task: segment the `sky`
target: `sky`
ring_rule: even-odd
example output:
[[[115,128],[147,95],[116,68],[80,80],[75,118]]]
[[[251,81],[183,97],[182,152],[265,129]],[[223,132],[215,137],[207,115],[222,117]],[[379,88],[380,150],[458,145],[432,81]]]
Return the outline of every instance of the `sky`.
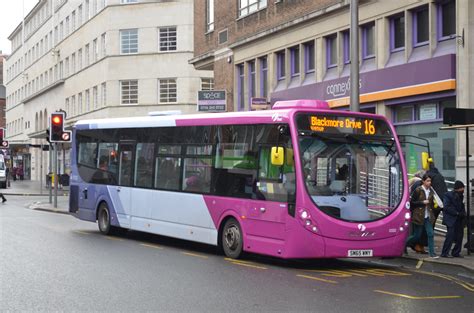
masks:
[[[24,15],[27,15],[30,11],[40,0],[0,0],[0,49],[3,54],[7,54],[11,53],[11,43],[7,38],[22,21],[23,17],[23,2],[24,4]]]

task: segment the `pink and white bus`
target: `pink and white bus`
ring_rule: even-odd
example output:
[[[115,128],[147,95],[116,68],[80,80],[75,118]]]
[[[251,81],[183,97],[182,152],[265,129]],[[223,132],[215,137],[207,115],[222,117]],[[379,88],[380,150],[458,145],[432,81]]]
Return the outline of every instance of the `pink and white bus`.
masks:
[[[271,110],[262,111],[120,118],[78,121],[73,130],[72,167],[69,210],[78,218],[97,223],[103,234],[129,229],[220,246],[228,257],[239,258],[244,251],[284,258],[388,257],[402,255],[410,218],[406,173],[400,146],[393,127],[385,117],[378,115],[330,110],[326,102],[314,100],[278,101]]]

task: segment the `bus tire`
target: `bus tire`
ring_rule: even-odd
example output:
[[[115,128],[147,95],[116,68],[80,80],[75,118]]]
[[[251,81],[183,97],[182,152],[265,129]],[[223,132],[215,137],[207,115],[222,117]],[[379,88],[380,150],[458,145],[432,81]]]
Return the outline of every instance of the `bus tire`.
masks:
[[[105,235],[109,235],[110,234],[112,229],[111,224],[110,210],[105,202],[102,202],[99,207],[98,212],[98,226],[101,233]]]
[[[226,256],[233,259],[237,259],[241,256],[243,248],[243,244],[242,231],[240,226],[236,219],[230,217],[225,223],[222,233],[221,241],[223,250]]]

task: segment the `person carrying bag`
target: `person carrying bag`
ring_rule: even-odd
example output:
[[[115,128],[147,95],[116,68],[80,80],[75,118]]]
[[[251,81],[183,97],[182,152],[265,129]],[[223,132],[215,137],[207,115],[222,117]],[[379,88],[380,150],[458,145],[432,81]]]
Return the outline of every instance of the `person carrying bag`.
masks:
[[[431,179],[426,173],[422,178],[422,184],[420,187],[416,188],[411,199],[410,204],[413,209],[412,214],[412,221],[414,228],[413,234],[408,239],[406,243],[407,246],[412,246],[419,241],[424,230],[426,232],[428,239],[429,254],[431,258],[439,258],[434,251],[434,237],[433,222],[435,221],[434,206],[434,193],[431,188]]]

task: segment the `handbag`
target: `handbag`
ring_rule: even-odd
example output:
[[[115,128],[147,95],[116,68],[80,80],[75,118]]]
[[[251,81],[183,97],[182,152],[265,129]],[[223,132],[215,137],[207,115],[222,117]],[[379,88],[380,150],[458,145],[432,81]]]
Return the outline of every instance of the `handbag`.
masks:
[[[439,196],[433,188],[430,189],[433,191],[435,206],[436,206],[441,209],[440,210],[444,208],[443,202]]]

